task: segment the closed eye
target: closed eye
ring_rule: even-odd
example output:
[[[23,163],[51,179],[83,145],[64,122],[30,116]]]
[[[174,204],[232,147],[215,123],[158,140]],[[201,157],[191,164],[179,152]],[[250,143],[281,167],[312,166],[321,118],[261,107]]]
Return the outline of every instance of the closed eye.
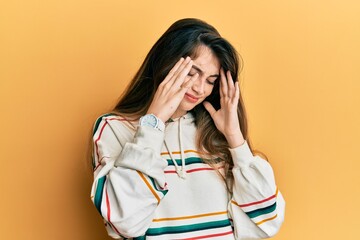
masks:
[[[215,85],[215,81],[206,80],[208,84],[213,85]]]
[[[206,80],[208,84],[215,85],[215,84],[218,79],[219,78],[216,78],[212,77],[212,79],[208,79]]]
[[[189,72],[188,75],[189,76],[194,76],[195,75],[197,71],[193,71],[193,70]]]

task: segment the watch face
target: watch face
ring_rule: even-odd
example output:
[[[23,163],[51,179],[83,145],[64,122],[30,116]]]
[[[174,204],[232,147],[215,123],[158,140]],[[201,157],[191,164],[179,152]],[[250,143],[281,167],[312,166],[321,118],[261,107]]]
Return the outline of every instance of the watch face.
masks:
[[[155,116],[153,115],[146,115],[142,118],[141,125],[148,126],[155,128],[157,125],[157,120]]]

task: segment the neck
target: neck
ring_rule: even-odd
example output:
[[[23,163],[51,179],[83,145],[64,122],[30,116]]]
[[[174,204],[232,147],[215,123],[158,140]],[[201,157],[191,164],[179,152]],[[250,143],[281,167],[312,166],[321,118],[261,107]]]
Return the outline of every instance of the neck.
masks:
[[[175,112],[171,117],[171,119],[175,119],[180,117],[186,114],[187,112],[188,111],[180,110],[176,110]]]

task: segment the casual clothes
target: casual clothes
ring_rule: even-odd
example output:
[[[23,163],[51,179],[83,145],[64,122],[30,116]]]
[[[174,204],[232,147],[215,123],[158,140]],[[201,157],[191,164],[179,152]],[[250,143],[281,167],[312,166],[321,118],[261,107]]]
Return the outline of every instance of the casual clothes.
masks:
[[[284,219],[285,203],[283,198],[275,183],[273,171],[269,163],[258,156],[253,156],[247,143],[230,150],[234,163],[233,173],[234,177],[233,192],[231,196],[228,192],[225,183],[219,174],[224,174],[224,163],[220,162],[213,167],[204,163],[196,147],[195,140],[196,128],[192,114],[188,113],[174,121],[166,123],[165,133],[147,126],[139,126],[136,121],[131,122],[120,116],[106,115],[99,118],[95,124],[93,140],[94,179],[91,195],[92,201],[104,219],[108,233],[112,238],[128,239],[249,239],[256,239],[270,237],[277,233]]]

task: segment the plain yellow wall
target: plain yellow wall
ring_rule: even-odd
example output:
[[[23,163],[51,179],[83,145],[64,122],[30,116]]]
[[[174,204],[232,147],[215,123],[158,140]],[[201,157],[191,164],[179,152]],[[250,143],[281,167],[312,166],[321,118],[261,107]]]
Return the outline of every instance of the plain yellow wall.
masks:
[[[266,153],[275,170],[277,182],[287,202],[286,220],[280,232],[274,239],[282,240],[323,239],[356,239],[360,221],[359,141],[360,137],[360,3],[356,1],[312,0],[193,1],[183,0],[176,3],[169,1],[71,0],[48,1],[24,0],[1,0],[0,7],[0,152],[1,157],[0,190],[0,239],[107,239],[101,219],[90,201],[90,189],[92,178],[86,161],[88,138],[96,116],[109,110],[139,66],[151,46],[174,21],[186,17],[195,17],[203,19],[214,25],[237,48],[245,62],[241,85],[249,115],[250,133],[255,147]]]

